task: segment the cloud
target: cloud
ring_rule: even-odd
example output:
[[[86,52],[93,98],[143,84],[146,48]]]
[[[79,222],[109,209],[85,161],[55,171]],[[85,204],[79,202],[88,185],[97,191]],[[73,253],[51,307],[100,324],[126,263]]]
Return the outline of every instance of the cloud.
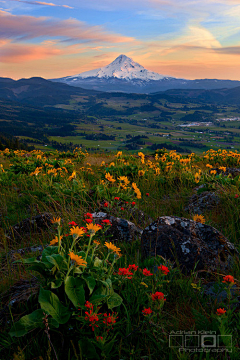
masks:
[[[32,5],[40,5],[47,6],[58,7],[62,7],[71,9],[75,9],[73,7],[66,5],[58,5],[53,3],[49,3],[40,1],[36,1],[20,0],[11,0],[9,1],[21,2],[19,3],[24,3]]]
[[[63,41],[72,42],[70,41],[81,42],[97,42],[98,44],[102,42],[113,43],[132,42],[136,39],[132,37],[124,36],[106,31],[102,26],[90,26],[83,22],[72,18],[72,19],[63,20],[55,19],[48,17],[37,17],[22,15],[17,16],[0,10],[0,38],[7,38],[14,39],[15,42],[24,41],[39,38],[57,38]]]

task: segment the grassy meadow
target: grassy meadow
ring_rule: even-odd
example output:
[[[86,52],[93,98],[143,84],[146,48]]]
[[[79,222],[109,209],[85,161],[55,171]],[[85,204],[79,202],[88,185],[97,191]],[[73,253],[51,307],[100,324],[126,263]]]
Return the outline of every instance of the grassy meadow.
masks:
[[[239,359],[240,333],[240,315],[234,304],[239,294],[240,266],[237,255],[230,273],[192,271],[188,276],[179,267],[161,257],[142,259],[140,237],[130,243],[114,242],[105,233],[111,225],[107,221],[98,226],[92,218],[92,213],[102,211],[118,217],[130,220],[142,230],[149,224],[147,216],[154,220],[161,216],[179,216],[211,225],[221,232],[240,252],[240,176],[234,177],[225,175],[226,168],[240,168],[240,153],[234,150],[212,150],[184,155],[163,148],[148,155],[119,152],[89,154],[77,147],[73,152],[67,152],[34,150],[30,152],[6,149],[0,152],[0,255],[1,268],[0,289],[0,360],[83,360],[87,359],[138,360]],[[179,351],[179,347],[170,341],[178,334],[185,334],[192,331],[204,331],[223,336],[219,352],[193,352]],[[218,206],[197,217],[185,211],[189,199],[199,185],[203,185],[206,190],[217,192],[221,200]],[[14,236],[11,227],[24,220],[46,212],[52,215],[52,226],[37,233]],[[220,302],[205,295],[203,288],[213,281],[227,291],[227,298]],[[16,250],[42,244],[44,250],[41,258],[39,251],[10,255]],[[138,215],[138,209],[146,214],[145,221]],[[220,175],[216,172],[215,168],[221,169]],[[230,290],[235,286],[235,296]],[[116,108],[120,106],[116,101]],[[130,124],[128,131],[132,131]]]

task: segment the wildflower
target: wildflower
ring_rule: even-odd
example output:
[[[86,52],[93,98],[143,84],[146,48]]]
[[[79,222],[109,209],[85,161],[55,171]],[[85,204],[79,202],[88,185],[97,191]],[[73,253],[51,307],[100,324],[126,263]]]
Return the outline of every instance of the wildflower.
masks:
[[[136,205],[136,202],[132,202],[131,205],[134,206]]]
[[[93,310],[90,310],[88,313],[86,310],[85,315],[86,313],[85,320],[86,320],[90,322],[90,325],[88,325],[92,327],[92,331],[94,331],[94,327],[98,327],[99,326],[95,323],[98,321],[99,321],[99,319],[96,313],[93,313]]]
[[[224,171],[222,172],[226,172],[226,167],[222,167],[224,166],[220,167],[217,169]]]
[[[119,209],[123,211],[125,209],[122,207]]]
[[[116,157],[120,157],[122,155],[122,151],[118,151],[118,154],[117,152]]]
[[[146,283],[142,282],[140,284],[146,287],[147,289],[148,287],[148,285]]]
[[[97,224],[93,224],[91,223],[86,226],[86,228],[91,232],[89,233],[94,234],[101,229],[101,226]]]
[[[112,161],[109,165],[109,167],[114,166],[115,166],[115,163],[113,162]]]
[[[77,224],[73,221],[71,222],[69,222],[68,225],[71,226],[77,226]]]
[[[108,207],[108,202],[105,202],[104,205],[104,207]]]
[[[99,343],[99,341],[103,341],[103,337],[101,336],[96,336],[96,339]]]
[[[77,239],[79,237],[83,236],[84,232],[84,230],[83,229],[78,227],[79,226],[75,227],[75,226],[71,228],[70,231],[70,235],[75,236],[73,237]]]
[[[193,216],[193,220],[200,223],[205,224],[205,219],[203,215],[199,215],[197,214]]]
[[[207,163],[206,167],[210,168],[214,167],[212,165],[208,164]]]
[[[148,276],[154,275],[152,273],[151,274],[149,270],[145,268],[145,269],[142,270],[143,274],[143,275]]]
[[[108,326],[112,327],[113,324],[116,323],[116,319],[119,317],[116,316],[117,314],[114,315],[114,312],[112,315],[109,313],[110,314],[104,313],[104,316],[103,323]]]
[[[122,184],[122,186],[127,187],[127,186],[130,182],[126,176],[121,176],[117,179],[121,182],[124,182],[124,184]]]
[[[93,309],[93,304],[88,301],[86,301],[85,307],[91,309]]]
[[[143,170],[139,170],[138,173],[139,178],[140,177],[144,175],[145,173],[145,171]]]
[[[211,170],[210,173],[212,175],[214,175],[218,172],[215,170]]]
[[[112,182],[112,183],[116,181],[112,176],[112,175],[109,174],[111,173],[107,173],[106,172],[105,177],[108,181]]]
[[[87,267],[85,266],[87,266],[87,262],[81,257],[83,256],[79,256],[75,254],[72,252],[71,251],[68,255],[70,256],[71,261],[78,265],[79,266]]]
[[[169,271],[168,267],[164,266],[165,265],[160,265],[158,268],[159,272],[160,271],[165,275],[167,275]]]
[[[105,219],[103,221],[102,219],[102,224],[110,225],[111,227],[112,223],[109,221],[111,220]]]
[[[114,200],[120,200],[120,197],[115,197]]]
[[[100,245],[100,242],[96,240],[95,240],[92,242],[96,244],[96,246]]]
[[[201,177],[200,173],[196,173],[195,176],[195,182],[198,183],[199,183]]]
[[[129,275],[133,275],[133,273],[129,271],[131,270],[128,268],[119,268],[118,273],[118,275],[125,276],[125,278],[130,279],[133,277],[131,276]]]
[[[121,249],[117,247],[113,244],[111,242],[107,243],[109,242],[105,242],[105,244],[104,244],[108,249],[113,251],[114,252],[118,255],[120,255]]]
[[[146,196],[149,196],[149,193],[146,193]]]
[[[53,223],[58,223],[56,224],[60,225],[61,218],[59,217],[60,218],[56,218],[52,217],[54,218],[50,221]]]
[[[155,294],[151,294],[151,299],[154,301],[158,300],[162,300],[165,301],[166,299],[165,297],[164,299],[164,294],[161,292],[156,292]]]
[[[93,216],[92,213],[88,213],[84,214],[84,217],[87,218],[91,218],[91,220]]]
[[[224,308],[219,308],[219,310],[218,308],[216,312],[217,314],[218,315],[222,315],[227,312],[226,311]]]
[[[70,181],[74,178],[76,178],[76,171],[73,171],[72,175],[70,177],[69,175],[68,181]]]
[[[149,315],[153,312],[150,307],[148,308],[144,308],[146,309],[142,310],[143,315],[145,316]]]
[[[234,197],[237,198],[240,196],[237,194],[236,193]]]
[[[56,237],[51,241],[50,242],[49,246],[50,245],[51,246],[57,244],[59,241],[58,236],[54,236]],[[60,236],[60,240],[61,240],[63,236]]]
[[[93,222],[93,220],[91,219],[85,219],[85,221],[89,224]]]
[[[200,286],[196,286],[198,285],[194,283],[191,283],[191,285],[193,288],[194,289],[195,289],[200,291],[201,289],[201,287]]]
[[[128,269],[131,270],[137,271],[138,268],[139,267],[134,264],[130,265],[129,264]]]
[[[234,278],[233,276],[229,275],[226,276],[222,279],[225,280],[221,282],[225,283],[233,283],[234,284],[235,283]]]

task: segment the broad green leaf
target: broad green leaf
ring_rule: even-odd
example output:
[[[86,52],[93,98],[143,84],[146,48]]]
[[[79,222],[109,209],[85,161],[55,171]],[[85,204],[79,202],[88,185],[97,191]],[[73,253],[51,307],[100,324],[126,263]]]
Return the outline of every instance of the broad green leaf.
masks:
[[[91,295],[96,285],[96,281],[95,280],[92,276],[84,275],[83,274],[83,278],[86,282],[90,292],[90,296]]]
[[[85,338],[84,340],[79,340],[78,344],[84,357],[84,358],[89,359],[100,360],[100,358],[96,351],[95,347],[91,341],[89,339]]]
[[[63,281],[61,279],[57,279],[57,280],[51,282],[51,288],[54,289],[58,288],[62,285]]]
[[[45,271],[47,268],[45,264],[41,262],[36,262],[34,263],[26,269],[28,270],[32,270],[36,271],[42,275],[44,276],[46,275]]]
[[[83,285],[83,280],[79,278],[74,278],[73,276],[69,276],[65,282],[65,291],[68,297],[72,302],[76,308],[80,306],[84,306],[85,302],[85,293]]]
[[[96,257],[94,261],[94,267],[100,267],[101,266],[103,261],[97,257]]]
[[[11,336],[15,336],[18,337],[23,336],[33,329],[40,327],[40,328],[44,328],[45,327],[43,322],[44,312],[42,309],[38,309],[32,313],[22,317],[19,321],[14,324],[9,333]],[[58,328],[59,326],[58,322],[54,319],[49,318],[49,327],[52,328],[50,327]]]
[[[46,290],[44,290],[41,286],[38,300],[42,309],[49,314],[56,320],[57,320],[59,324],[65,324],[69,319],[71,315],[71,314],[67,308],[61,303],[57,295],[50,291]]]
[[[114,292],[107,300],[107,304],[109,309],[111,309],[120,305],[121,305],[121,304],[123,300],[121,297],[121,296]]]
[[[94,294],[94,296],[93,294],[89,300],[91,303],[95,304],[99,303],[104,300],[106,300],[107,296],[108,295],[98,294]]]
[[[45,257],[50,256],[54,254],[58,254],[58,246],[49,246],[43,250],[42,255],[42,261],[44,262],[48,262],[47,258]]]
[[[65,262],[63,257],[59,254],[54,254],[51,256],[46,256],[46,259],[51,263],[57,267],[58,269],[67,270],[67,264]]]

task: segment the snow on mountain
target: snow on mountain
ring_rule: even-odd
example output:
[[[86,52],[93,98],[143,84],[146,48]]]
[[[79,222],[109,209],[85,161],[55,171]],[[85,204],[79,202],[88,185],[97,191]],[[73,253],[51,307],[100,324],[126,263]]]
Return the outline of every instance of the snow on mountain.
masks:
[[[125,55],[119,55],[113,62],[108,65],[104,67],[89,71],[78,74],[78,75],[66,77],[65,79],[69,81],[76,81],[80,79],[93,78],[103,79],[114,78],[128,80],[134,80],[136,79],[148,81],[151,80],[160,80],[166,77],[159,74],[148,70]]]

